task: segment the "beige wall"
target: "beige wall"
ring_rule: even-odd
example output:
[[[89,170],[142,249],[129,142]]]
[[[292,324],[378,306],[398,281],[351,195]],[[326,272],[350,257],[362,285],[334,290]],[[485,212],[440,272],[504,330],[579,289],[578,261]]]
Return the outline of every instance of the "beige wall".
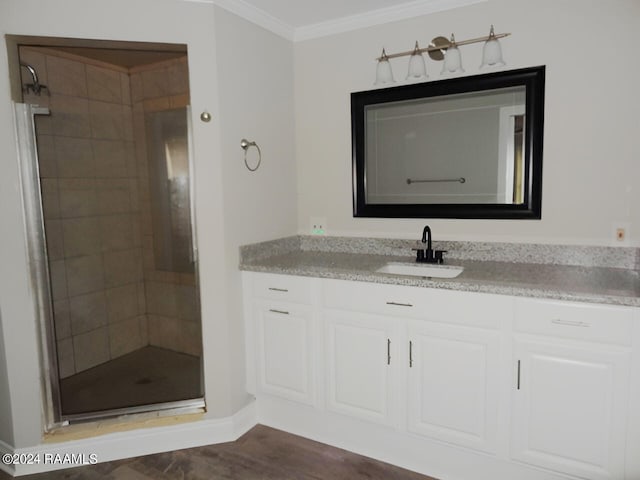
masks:
[[[632,0],[605,2],[594,0],[490,0],[478,4],[407,20],[301,42],[295,44],[295,119],[299,233],[309,233],[309,217],[326,217],[329,234],[344,235],[417,238],[424,224],[431,224],[436,239],[449,239],[592,244],[613,244],[614,224],[625,223],[630,226],[630,239],[634,245],[640,245],[640,150],[637,114],[640,104],[637,81],[640,71],[636,48],[640,43],[640,3]],[[512,32],[502,43],[508,69],[538,65],[547,65],[542,221],[368,219],[352,217],[350,106],[350,92],[373,89],[376,58],[384,45],[388,53],[409,50],[417,39],[423,46],[435,36],[455,34],[458,40],[486,35],[491,23],[498,32]],[[482,44],[461,47],[463,65],[468,75],[479,74]],[[407,63],[405,59],[391,60],[396,80],[406,77]],[[431,81],[439,78],[441,64],[427,59],[427,68]]]
[[[19,50],[21,60],[35,67],[42,83],[48,87],[48,93],[39,96],[32,94],[25,95],[24,102],[50,106],[51,116],[37,116],[37,134],[43,202],[54,308],[55,327],[60,377],[64,378],[145,346],[144,294],[136,162],[134,152],[131,99],[128,73],[114,66],[88,64],[85,59],[59,53],[54,50],[23,47]],[[22,69],[23,83],[32,82],[26,70]]]

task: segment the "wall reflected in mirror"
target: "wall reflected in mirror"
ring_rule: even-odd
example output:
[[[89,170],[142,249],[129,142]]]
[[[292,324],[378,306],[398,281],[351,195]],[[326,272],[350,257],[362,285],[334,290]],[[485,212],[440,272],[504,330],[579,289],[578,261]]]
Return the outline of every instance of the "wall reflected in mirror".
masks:
[[[524,170],[522,166],[522,129],[525,111],[525,88],[521,86],[484,92],[477,92],[373,105],[366,107],[366,120],[367,202],[374,204],[399,203],[445,204],[456,203],[523,203],[522,188]],[[521,134],[516,135],[517,125]]]

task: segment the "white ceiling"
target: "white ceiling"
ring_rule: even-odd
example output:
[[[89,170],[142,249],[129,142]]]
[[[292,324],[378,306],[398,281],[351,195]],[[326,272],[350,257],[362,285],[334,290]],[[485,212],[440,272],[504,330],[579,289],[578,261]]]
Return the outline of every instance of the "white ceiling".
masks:
[[[277,34],[294,41],[304,40],[381,24],[482,2],[486,0],[315,0],[208,0]]]

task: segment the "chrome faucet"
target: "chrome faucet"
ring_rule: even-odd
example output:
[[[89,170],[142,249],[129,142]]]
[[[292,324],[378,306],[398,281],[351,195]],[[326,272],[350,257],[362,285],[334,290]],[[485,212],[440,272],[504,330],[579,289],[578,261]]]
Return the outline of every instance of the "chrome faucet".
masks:
[[[414,248],[417,251],[416,262],[423,263],[434,263],[443,264],[443,254],[447,252],[444,250],[433,250],[432,245],[432,233],[430,228],[428,225],[424,227],[421,242],[423,244],[423,248]]]

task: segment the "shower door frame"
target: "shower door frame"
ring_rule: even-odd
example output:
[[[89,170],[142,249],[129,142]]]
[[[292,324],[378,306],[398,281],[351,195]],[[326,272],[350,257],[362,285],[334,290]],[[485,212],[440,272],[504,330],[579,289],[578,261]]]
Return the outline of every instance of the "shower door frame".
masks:
[[[50,109],[31,104],[13,102],[22,199],[25,221],[25,235],[27,246],[27,256],[34,302],[37,332],[40,339],[38,347],[40,358],[41,373],[40,377],[44,411],[44,432],[69,425],[70,422],[89,421],[111,417],[149,412],[168,411],[172,414],[186,414],[206,411],[206,404],[204,394],[199,398],[126,407],[114,409],[67,415],[63,415],[61,398],[52,296],[40,179],[35,120],[35,115],[50,115]],[[189,198],[192,241],[192,259],[195,265],[195,277],[199,292],[199,267],[195,215],[193,136],[192,131],[191,107],[186,106],[187,122],[189,178]],[[203,385],[204,363],[201,356],[201,385]]]

